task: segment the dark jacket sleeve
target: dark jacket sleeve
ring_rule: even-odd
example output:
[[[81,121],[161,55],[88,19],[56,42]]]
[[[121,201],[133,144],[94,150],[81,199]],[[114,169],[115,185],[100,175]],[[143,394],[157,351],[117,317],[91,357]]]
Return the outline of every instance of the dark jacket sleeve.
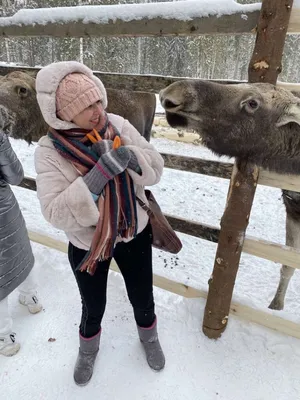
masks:
[[[12,148],[7,135],[0,132],[0,179],[11,185],[19,185],[22,181],[24,177],[24,173],[22,165],[17,156]]]

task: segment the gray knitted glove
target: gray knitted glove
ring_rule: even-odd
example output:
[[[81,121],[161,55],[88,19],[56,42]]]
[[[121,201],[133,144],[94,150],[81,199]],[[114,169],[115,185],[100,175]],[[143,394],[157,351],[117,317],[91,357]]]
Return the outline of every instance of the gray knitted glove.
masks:
[[[113,141],[108,139],[109,140],[102,140],[97,142],[92,145],[92,150],[100,157],[104,154],[113,149]]]
[[[131,156],[128,164],[128,168],[133,170],[135,172],[141,175],[142,173],[140,166],[138,162],[138,160],[135,154],[132,150],[129,150]]]
[[[113,149],[100,157],[97,163],[83,178],[90,191],[94,194],[99,195],[102,191],[107,182],[124,171],[127,167],[130,159],[130,152],[127,148],[122,146],[117,149]]]

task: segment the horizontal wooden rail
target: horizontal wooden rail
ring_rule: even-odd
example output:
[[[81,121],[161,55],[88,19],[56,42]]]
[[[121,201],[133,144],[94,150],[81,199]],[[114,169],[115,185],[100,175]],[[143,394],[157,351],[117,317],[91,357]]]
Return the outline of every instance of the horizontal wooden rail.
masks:
[[[255,34],[260,10],[260,4],[244,5],[239,5],[235,12],[228,12],[224,10],[218,16],[216,11],[207,16],[203,16],[203,8],[198,13],[193,2],[192,6],[194,9],[191,14],[188,4],[171,18],[164,15],[169,14],[170,5],[165,3],[146,3],[142,4],[133,4],[74,7],[63,7],[52,9],[50,14],[46,9],[23,9],[11,17],[0,17],[0,33],[2,37],[39,37],[43,36],[54,37],[105,37],[109,36],[120,37],[135,37],[142,36],[146,37],[177,36],[193,36],[207,34]],[[292,11],[288,29],[288,33],[300,33],[300,11],[296,4]],[[140,16],[135,17],[137,8]],[[123,18],[125,13],[127,17]],[[155,16],[153,13],[156,9]]]
[[[290,266],[296,269],[300,269],[300,250],[292,247],[278,244],[273,242],[260,239],[247,235],[245,239],[242,251],[248,254],[286,265]],[[219,235],[220,229],[216,227],[202,223],[198,223],[165,214],[169,222],[175,231],[176,231],[206,240],[217,243]]]
[[[155,75],[140,75],[128,74],[110,73],[97,71],[93,71],[96,76],[101,79],[105,87],[115,89],[124,89],[138,91],[143,91],[157,93],[172,83],[180,80],[193,79],[197,80],[196,78],[178,77]],[[40,68],[36,67],[0,65],[0,74],[2,76],[14,71],[24,71],[35,77]],[[300,91],[300,83],[287,83],[278,81],[276,86],[282,87],[288,90]],[[246,81],[229,80],[219,79],[211,79],[207,81],[225,84],[237,84],[246,83]]]
[[[260,239],[247,235],[245,239],[242,251],[245,253],[278,263],[290,266],[296,269],[300,269],[300,250],[293,247],[278,244],[273,242]]]
[[[230,179],[233,164],[229,163],[215,161],[177,155],[161,153],[164,159],[166,168],[174,169],[189,172],[197,173],[209,176],[226,179]],[[296,175],[283,175],[261,169],[258,183],[261,185],[300,192],[300,176]],[[32,178],[25,178],[20,186],[33,190],[36,190],[35,180]]]
[[[195,158],[161,153],[165,161],[165,167],[178,170],[197,173],[219,178],[230,179],[232,165],[233,164]],[[300,177],[292,175],[282,175],[271,172],[265,170],[261,170],[259,180],[259,184],[276,188],[280,188],[288,190],[299,191],[300,193]],[[35,180],[32,178],[25,177],[20,186],[32,190],[36,190]]]
[[[165,153],[161,153],[164,159],[164,166],[167,168],[183,171],[196,173],[225,179],[230,179],[233,166],[233,163],[228,163],[202,159],[194,157],[190,157]]]
[[[28,36],[69,37],[105,37],[109,36],[120,37],[135,37],[142,36],[146,37],[175,36],[192,36],[206,34],[232,34],[255,33],[255,28],[258,21],[260,5],[239,5],[232,11],[221,10],[220,15],[214,10],[207,16],[203,16],[203,7],[195,7],[195,3],[187,3],[176,12],[176,7],[183,6],[183,1],[175,5],[173,16],[170,16],[170,3],[155,3],[90,6],[78,7],[65,7],[53,8],[50,13],[45,9],[23,9],[11,17],[0,17],[0,33],[2,37],[17,36],[24,37]],[[299,29],[297,22],[292,29]]]
[[[300,176],[298,175],[285,175],[276,173],[261,169],[260,172],[258,183],[261,185],[277,188],[278,188],[300,192]]]
[[[246,236],[243,248],[243,252],[278,263],[287,265],[300,270],[300,250],[287,246],[278,244],[273,242],[255,238],[250,236]],[[209,225],[195,222],[166,214],[167,218],[174,230],[189,235],[213,242],[217,244],[220,230],[220,228]],[[30,178],[25,178],[20,186],[27,189],[36,190],[36,184],[34,179]]]
[[[273,315],[271,311],[265,312],[240,304],[232,303],[230,309],[230,313],[244,320],[258,324],[284,334],[292,336],[300,339],[300,325],[291,321]],[[164,277],[154,274],[153,281],[155,286],[186,298],[201,298],[206,299],[207,295],[207,292],[197,289],[179,282],[174,281]],[[67,253],[67,244],[50,237],[35,232],[29,231],[30,240],[40,244],[62,252]],[[110,267],[114,272],[119,272],[119,269],[113,259]]]
[[[165,163],[165,167],[178,170],[197,173],[220,178],[229,179],[231,175],[233,164],[229,163],[215,161],[177,155],[162,153]],[[295,191],[300,192],[300,175],[284,175],[262,169],[260,171],[258,183],[261,185]]]

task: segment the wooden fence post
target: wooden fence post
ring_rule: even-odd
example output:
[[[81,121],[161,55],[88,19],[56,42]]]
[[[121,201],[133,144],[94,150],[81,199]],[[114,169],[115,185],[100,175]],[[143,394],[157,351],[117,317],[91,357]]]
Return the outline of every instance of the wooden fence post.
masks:
[[[209,283],[209,290],[205,310],[202,329],[205,335],[215,339],[221,336],[227,325],[231,301],[246,231],[248,224],[259,175],[258,168],[240,159],[235,163],[230,183],[226,206],[221,222],[221,228],[213,271]],[[249,83],[262,82],[276,84],[277,77],[281,70],[281,62],[287,29],[292,8],[293,0],[263,0],[259,19],[255,46],[249,66]]]

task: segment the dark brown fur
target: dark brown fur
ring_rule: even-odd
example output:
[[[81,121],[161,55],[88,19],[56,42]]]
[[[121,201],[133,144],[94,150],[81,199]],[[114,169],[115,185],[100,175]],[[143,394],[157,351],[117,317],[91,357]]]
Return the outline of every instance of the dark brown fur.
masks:
[[[151,131],[155,114],[156,106],[156,99],[155,94],[146,92],[135,92],[124,90],[113,89],[107,88],[108,105],[107,112],[117,114],[130,121],[131,124],[144,136],[147,141],[150,141]]]
[[[251,84],[227,85],[198,80],[186,80],[173,83],[160,93],[160,100],[166,111],[166,116],[170,125],[174,127],[184,127],[193,129],[201,135],[204,144],[215,153],[248,161],[263,167],[281,173],[300,174],[300,95],[268,84]],[[300,194],[292,191],[283,190],[283,200],[287,211],[286,226],[286,244],[300,249]],[[283,309],[285,295],[290,279],[294,272],[293,268],[283,265],[281,269],[281,276],[277,291],[269,306],[273,309]]]
[[[0,77],[0,128],[13,137],[17,139],[23,139],[30,144],[32,141],[36,141],[47,132],[47,126],[43,118],[37,103],[35,87],[35,79],[31,77],[27,74],[22,72],[17,71]]]
[[[175,82],[160,93],[162,104],[166,110],[166,116],[170,125],[176,127],[186,127],[196,130],[201,136],[204,144],[214,152],[218,154],[241,158],[277,172],[300,174],[300,100],[289,91],[269,84],[252,84],[226,85],[198,80],[188,80]],[[251,109],[250,104],[254,104],[258,104],[257,110]]]

